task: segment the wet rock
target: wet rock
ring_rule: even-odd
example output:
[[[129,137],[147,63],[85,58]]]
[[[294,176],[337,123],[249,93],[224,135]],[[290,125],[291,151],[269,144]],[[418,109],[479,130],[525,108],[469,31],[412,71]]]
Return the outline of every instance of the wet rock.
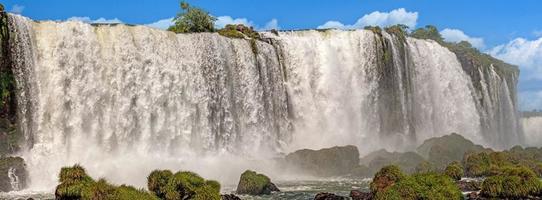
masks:
[[[287,155],[285,158],[286,163],[294,170],[299,170],[300,172],[320,177],[324,177],[346,175],[350,173],[354,168],[358,167],[360,162],[358,149],[354,146],[343,146],[341,147],[337,146],[335,147],[317,150],[304,149],[296,151]]]
[[[349,198],[341,196],[330,193],[322,192],[323,193],[319,193],[315,196],[314,200],[346,200]]]
[[[372,193],[368,192],[363,192],[356,190],[352,190],[349,195],[352,199],[353,200],[371,200],[373,196]]]
[[[458,186],[459,187],[461,191],[479,191],[481,188],[481,181],[473,180],[461,180],[457,182]]]
[[[0,192],[7,192],[11,191],[24,189],[26,186],[27,172],[25,163],[23,159],[19,157],[6,157],[4,158],[0,158]]]
[[[239,197],[233,194],[224,194],[226,195],[221,195],[221,199],[224,200],[241,200]]]
[[[268,177],[262,174],[259,174],[253,171],[249,170],[247,170],[241,175],[239,183],[237,187],[236,193],[239,194],[260,195],[265,194],[271,194],[271,192],[276,191],[280,191],[276,186],[276,185],[272,183]]]

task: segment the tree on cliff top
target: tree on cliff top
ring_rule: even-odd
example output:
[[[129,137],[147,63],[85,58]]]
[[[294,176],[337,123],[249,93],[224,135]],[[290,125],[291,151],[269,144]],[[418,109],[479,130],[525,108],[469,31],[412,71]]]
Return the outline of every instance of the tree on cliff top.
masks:
[[[180,3],[181,10],[173,20],[174,24],[167,29],[176,33],[181,33],[204,32],[214,32],[214,23],[216,20],[216,18],[212,16],[206,11],[199,8],[190,6],[189,4],[184,1]]]

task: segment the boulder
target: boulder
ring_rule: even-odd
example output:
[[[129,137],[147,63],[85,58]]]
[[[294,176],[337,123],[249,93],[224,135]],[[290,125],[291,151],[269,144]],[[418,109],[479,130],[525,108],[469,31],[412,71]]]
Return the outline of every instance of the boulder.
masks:
[[[0,158],[0,192],[7,192],[11,191],[24,189],[26,186],[27,172],[25,163],[23,159],[19,157],[6,157],[4,158]]]
[[[280,191],[276,186],[276,185],[272,183],[268,177],[262,174],[259,174],[254,171],[248,170],[241,175],[239,183],[237,187],[236,194],[242,194],[257,195],[270,194],[274,191]]]
[[[352,190],[349,195],[352,199],[353,200],[371,200],[373,197],[372,193],[368,192],[363,192],[356,190]]]
[[[322,192],[323,193],[319,193],[315,196],[314,200],[346,200],[349,198],[341,196],[330,193]]]
[[[306,174],[315,176],[324,177],[347,175],[355,168],[359,166],[359,152],[357,147],[349,145],[350,146],[339,146],[317,150],[304,149],[296,151],[287,155],[285,159],[286,164],[294,169]]]
[[[474,144],[474,143],[460,135],[455,133],[454,133],[440,137],[432,138],[425,140],[416,150],[418,154],[419,154],[430,162],[434,164],[436,168],[442,170],[450,163],[454,161],[461,161],[465,153],[472,152],[485,152],[492,151],[491,149],[487,149],[479,145]]]
[[[239,197],[233,194],[223,194],[225,195],[221,195],[221,199],[224,200],[241,200]]]
[[[425,161],[423,157],[414,152],[389,152],[383,149],[370,153],[361,159],[361,163],[367,165],[372,173],[373,174],[380,169],[385,166],[390,165],[395,165],[399,167],[399,168],[407,173],[412,173],[416,172],[416,169],[419,164]]]

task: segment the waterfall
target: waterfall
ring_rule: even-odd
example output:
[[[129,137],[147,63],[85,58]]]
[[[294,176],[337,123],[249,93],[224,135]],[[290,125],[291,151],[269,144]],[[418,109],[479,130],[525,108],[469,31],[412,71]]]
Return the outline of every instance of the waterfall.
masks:
[[[521,118],[521,122],[525,136],[525,140],[527,145],[529,146],[538,147],[542,144],[542,116],[533,116],[531,117],[525,117]]]
[[[356,145],[363,154],[382,148],[393,150],[409,150],[428,138],[457,132],[476,143],[492,146],[511,145],[504,140],[518,141],[516,132],[506,135],[486,131],[505,127],[511,130],[517,128],[516,116],[506,114],[515,112],[515,83],[498,74],[483,77],[489,88],[480,90],[455,54],[435,42],[410,38],[401,38],[385,32],[377,33],[367,30],[345,31],[334,30],[281,32],[280,36],[263,32],[266,42],[226,38],[215,33],[177,34],[141,26],[113,25],[91,25],[76,21],[62,22],[35,22],[17,15],[9,15],[12,39],[10,48],[17,85],[20,125],[26,139],[26,149],[22,154],[28,165],[32,188],[45,188],[55,185],[60,167],[80,162],[93,177],[106,177],[113,182],[145,186],[145,177],[133,174],[146,174],[156,168],[193,170],[207,177],[228,182],[236,181],[241,171],[249,167],[266,169],[267,163],[258,161],[302,148],[318,148],[339,145]]]
[[[13,191],[17,191],[20,190],[19,182],[19,178],[16,174],[16,168],[12,167],[10,167],[7,174],[10,181],[10,184]]]

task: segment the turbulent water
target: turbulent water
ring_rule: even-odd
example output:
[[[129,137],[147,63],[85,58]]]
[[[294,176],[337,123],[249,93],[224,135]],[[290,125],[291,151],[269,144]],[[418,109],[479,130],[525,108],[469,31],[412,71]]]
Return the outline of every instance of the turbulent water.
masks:
[[[61,166],[82,163],[93,177],[104,176],[116,183],[126,183],[145,186],[145,175],[155,168],[193,170],[209,178],[217,179],[225,183],[234,183],[242,170],[251,167],[280,178],[282,174],[267,163],[258,161],[302,148],[316,148],[350,144],[356,145],[363,154],[376,149],[404,150],[412,148],[427,138],[457,132],[477,143],[495,147],[510,146],[521,140],[516,115],[515,86],[514,80],[495,73],[482,73],[485,88],[474,87],[472,78],[465,71],[454,53],[432,41],[408,38],[404,39],[383,32],[381,36],[367,30],[345,31],[315,31],[281,32],[279,36],[264,32],[265,42],[226,38],[213,33],[178,34],[140,26],[112,25],[93,26],[80,22],[35,22],[20,16],[10,15],[11,49],[18,90],[19,118],[27,143],[23,155],[28,165],[31,180],[30,187],[36,189],[49,189],[56,184],[56,175]],[[495,120],[507,121],[505,129],[492,128]]]

